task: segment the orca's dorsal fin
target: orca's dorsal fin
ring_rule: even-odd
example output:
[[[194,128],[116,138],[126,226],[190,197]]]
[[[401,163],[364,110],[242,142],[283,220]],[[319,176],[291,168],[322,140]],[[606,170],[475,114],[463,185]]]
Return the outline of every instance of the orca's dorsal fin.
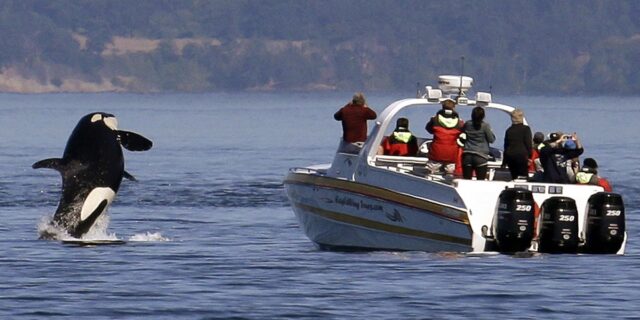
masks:
[[[153,143],[148,139],[139,134],[132,132],[128,131],[118,130],[118,137],[120,142],[122,146],[128,150],[133,151],[144,151],[148,150],[152,147]]]
[[[58,171],[62,173],[64,170],[64,164],[62,163],[62,159],[58,158],[50,158],[48,159],[40,160],[32,165],[33,170],[34,169],[45,168],[53,169]]]
[[[125,178],[131,181],[137,181],[137,179],[129,173],[126,171],[124,171],[123,176]]]

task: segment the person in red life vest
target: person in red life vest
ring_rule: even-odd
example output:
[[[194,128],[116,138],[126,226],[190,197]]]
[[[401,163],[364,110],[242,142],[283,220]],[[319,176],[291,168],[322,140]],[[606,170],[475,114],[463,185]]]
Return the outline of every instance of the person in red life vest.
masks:
[[[362,147],[367,137],[367,120],[371,120],[376,119],[377,115],[375,111],[368,107],[363,93],[359,92],[353,96],[352,101],[343,107],[334,114],[334,119],[342,122],[343,133],[343,137],[339,148],[339,152],[352,153],[358,153]]]
[[[584,184],[597,185],[603,187],[604,191],[608,192],[612,192],[612,188],[607,179],[600,177],[597,170],[598,168],[597,162],[592,158],[585,158],[583,161],[583,165],[579,172],[577,172],[576,177],[576,182],[579,184]]]
[[[409,130],[409,120],[406,118],[399,118],[395,129],[389,137],[385,137],[382,143],[382,146],[384,155],[405,156],[415,156],[418,150],[417,139]]]
[[[453,172],[454,165],[458,157],[459,147],[456,141],[461,132],[464,122],[459,119],[459,115],[455,110],[455,102],[451,99],[445,99],[442,103],[442,109],[438,111],[434,117],[432,117],[426,125],[425,129],[434,136],[429,148],[430,168],[432,172],[437,170],[441,170],[445,165],[445,171],[449,173]]]
[[[542,144],[545,138],[544,133],[540,132],[536,132],[533,137],[533,143],[531,156],[529,160],[528,169],[530,174],[534,174],[539,171],[542,171],[542,166],[539,160],[539,150],[542,146]]]

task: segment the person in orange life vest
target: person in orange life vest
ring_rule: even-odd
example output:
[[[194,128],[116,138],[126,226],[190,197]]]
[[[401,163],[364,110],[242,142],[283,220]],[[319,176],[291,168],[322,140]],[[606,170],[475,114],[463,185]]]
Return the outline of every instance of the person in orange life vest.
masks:
[[[384,155],[407,156],[415,156],[418,150],[417,139],[409,130],[409,120],[406,118],[399,118],[395,129],[388,138],[386,136],[382,143],[383,151]]]
[[[429,150],[429,159],[444,164],[451,164],[455,163],[457,159],[459,146],[456,142],[459,135],[462,131],[463,121],[459,119],[459,115],[455,110],[455,102],[451,99],[447,99],[442,102],[442,109],[438,111],[434,117],[432,117],[426,125],[425,129],[433,135],[433,140],[430,145]]]
[[[376,119],[377,115],[376,112],[368,107],[363,93],[357,92],[353,97],[351,102],[343,107],[334,114],[334,119],[342,122],[343,133],[343,137],[339,148],[339,152],[354,153],[358,153],[367,137],[367,120],[371,120]]]
[[[600,177],[597,170],[598,166],[596,161],[592,158],[587,158],[583,160],[583,165],[579,172],[576,173],[576,182],[579,184],[584,184],[597,185],[603,187],[604,191],[608,192],[612,192],[612,188],[607,179]]]
[[[544,133],[540,132],[536,132],[533,137],[533,141],[532,152],[529,162],[528,167],[529,173],[534,173],[542,170],[542,166],[539,160],[539,150],[542,146],[542,144],[545,138]]]

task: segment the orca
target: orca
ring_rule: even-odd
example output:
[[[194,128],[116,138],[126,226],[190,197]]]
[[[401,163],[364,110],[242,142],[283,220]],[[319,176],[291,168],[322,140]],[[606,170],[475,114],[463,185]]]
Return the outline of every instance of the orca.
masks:
[[[114,115],[101,112],[93,112],[81,118],[68,139],[62,158],[52,158],[39,161],[32,165],[33,169],[45,168],[57,170],[62,175],[62,193],[58,206],[51,222],[54,228],[64,230],[74,238],[80,238],[89,231],[99,217],[109,208],[117,193],[123,177],[135,181],[134,177],[125,171],[122,147],[132,151],[146,151],[152,147],[152,142],[143,136],[133,132],[117,129],[117,120]],[[55,238],[55,235],[44,233],[40,237],[44,239]]]

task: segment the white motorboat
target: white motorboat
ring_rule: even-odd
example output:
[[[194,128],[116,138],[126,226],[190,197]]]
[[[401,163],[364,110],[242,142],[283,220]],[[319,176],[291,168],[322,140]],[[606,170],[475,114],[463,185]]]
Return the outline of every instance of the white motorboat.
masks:
[[[414,250],[432,252],[503,252],[598,253],[624,254],[626,238],[624,206],[621,195],[605,192],[601,186],[591,185],[541,183],[524,180],[511,180],[509,172],[502,168],[502,150],[493,149],[489,165],[489,180],[466,180],[448,173],[430,172],[427,168],[429,139],[421,139],[419,156],[412,157],[380,155],[378,151],[382,141],[393,129],[397,118],[404,115],[408,109],[430,109],[420,112],[421,118],[415,123],[423,123],[425,114],[434,114],[444,99],[452,98],[457,101],[457,110],[482,106],[488,111],[495,110],[506,115],[504,122],[508,122],[512,106],[492,102],[490,93],[477,92],[474,100],[466,96],[474,81],[470,77],[456,76],[439,76],[439,88],[425,87],[424,92],[418,92],[418,97],[396,101],[383,110],[359,154],[336,152],[333,163],[291,169],[284,180],[285,190],[302,228],[308,237],[321,248],[343,250]]]

